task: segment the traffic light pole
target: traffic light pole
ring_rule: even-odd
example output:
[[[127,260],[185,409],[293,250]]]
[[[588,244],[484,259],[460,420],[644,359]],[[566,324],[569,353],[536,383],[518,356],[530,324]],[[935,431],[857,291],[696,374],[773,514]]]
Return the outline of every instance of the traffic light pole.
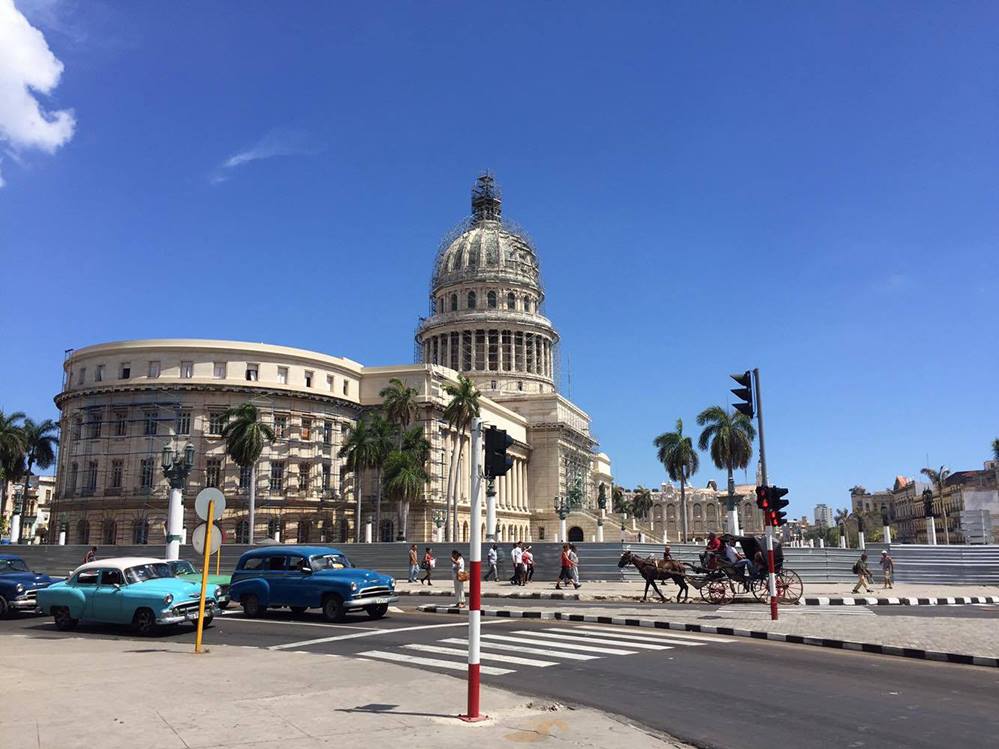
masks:
[[[458,717],[467,722],[475,722],[485,719],[480,714],[480,633],[481,585],[481,478],[480,471],[482,448],[482,420],[477,417],[472,420],[471,429],[471,495],[470,500],[469,577],[468,673],[467,708],[465,714]]]
[[[764,520],[765,524],[768,571],[768,589],[771,617],[773,621],[778,620],[778,603],[776,586],[774,542],[774,530],[769,518],[765,516]],[[755,368],[752,370],[756,400],[756,412],[758,424],[761,478],[763,487],[769,486],[766,461],[764,423],[759,369]]]
[[[495,479],[491,478],[487,478],[486,493],[486,541],[492,543],[496,541],[496,490]]]

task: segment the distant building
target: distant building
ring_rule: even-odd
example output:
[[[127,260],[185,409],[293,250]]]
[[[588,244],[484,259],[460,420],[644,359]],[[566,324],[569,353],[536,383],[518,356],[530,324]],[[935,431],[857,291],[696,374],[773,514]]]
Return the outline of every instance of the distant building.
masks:
[[[50,509],[56,485],[55,476],[33,476],[29,479],[27,497],[23,497],[24,489],[24,481],[8,482],[6,497],[0,498],[4,516],[10,518],[16,509],[20,509],[21,516],[19,537],[20,543],[40,543],[45,541],[49,527]],[[18,498],[23,499],[19,504]]]
[[[722,532],[726,531],[727,501],[727,490],[719,490],[714,481],[709,481],[704,488],[687,486],[685,490],[688,520],[688,536],[691,541],[699,542],[705,538],[708,532]],[[640,521],[642,531],[651,534],[651,539],[674,542],[680,539],[682,528],[681,521],[682,515],[680,489],[670,483],[662,483],[658,489],[651,490],[653,505],[647,517]],[[736,485],[735,490],[740,528],[743,533],[763,533],[763,514],[755,505],[755,485]],[[636,490],[625,490],[625,500],[630,501],[634,498]]]
[[[832,508],[825,504],[819,504],[815,506],[813,515],[814,517],[814,522],[817,527],[832,527],[834,523],[834,516]]]

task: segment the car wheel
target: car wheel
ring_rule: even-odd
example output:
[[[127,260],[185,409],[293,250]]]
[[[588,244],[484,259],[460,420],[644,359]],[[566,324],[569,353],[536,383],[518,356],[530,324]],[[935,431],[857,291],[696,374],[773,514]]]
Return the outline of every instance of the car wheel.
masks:
[[[307,611],[307,607],[303,606],[289,606],[291,612],[296,615],[301,615]]]
[[[343,621],[346,616],[346,610],[344,606],[343,601],[338,595],[329,595],[324,602],[322,612],[325,620],[335,622]]]
[[[147,636],[153,633],[156,627],[155,617],[152,611],[147,608],[141,608],[135,612],[133,619],[133,626],[137,634],[141,636]]]
[[[365,608],[366,613],[370,619],[379,619],[385,616],[388,611],[388,604],[379,604],[381,605],[370,606]]]
[[[226,599],[225,601],[218,603],[218,608],[223,609],[223,610],[228,608],[230,604],[230,600]]]
[[[3,596],[0,596],[0,619],[5,618],[9,611],[8,604],[6,600]]]
[[[214,618],[214,614],[210,614],[206,613],[204,617],[203,623],[203,627],[207,627],[210,626]]]
[[[69,609],[65,607],[55,607],[52,611],[56,627],[60,631],[69,631],[75,628],[78,624],[78,620],[71,617]]]
[[[257,596],[250,594],[251,595],[246,595],[241,598],[241,604],[243,609],[244,615],[250,618],[254,618],[262,616],[264,611],[259,602]]]

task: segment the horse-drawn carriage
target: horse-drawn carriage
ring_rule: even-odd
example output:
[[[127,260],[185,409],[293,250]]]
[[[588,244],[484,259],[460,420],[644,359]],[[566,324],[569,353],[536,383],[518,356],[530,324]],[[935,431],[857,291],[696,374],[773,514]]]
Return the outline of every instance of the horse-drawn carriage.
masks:
[[[673,580],[679,588],[676,600],[687,599],[689,584],[699,591],[704,600],[718,605],[730,603],[741,593],[751,593],[759,601],[769,600],[768,585],[767,555],[764,539],[752,536],[737,536],[732,539],[741,545],[748,564],[732,565],[719,553],[704,553],[699,564],[670,559],[644,559],[626,550],[622,556],[618,567],[633,564],[646,581],[645,595],[642,600],[646,600],[650,585],[663,601],[665,599],[655,581]],[[775,539],[774,546],[776,591],[779,603],[796,604],[803,594],[803,584],[799,574],[783,566],[783,553],[780,544]]]

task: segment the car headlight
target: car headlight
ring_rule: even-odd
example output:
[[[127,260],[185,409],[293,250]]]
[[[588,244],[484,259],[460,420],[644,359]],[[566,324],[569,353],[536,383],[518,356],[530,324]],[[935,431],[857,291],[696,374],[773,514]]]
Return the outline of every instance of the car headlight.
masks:
[[[16,593],[20,594],[24,591],[24,587],[21,583],[16,586]]]
[[[350,586],[352,592],[356,592],[358,589],[358,587],[356,583],[352,582]]]
[[[173,602],[174,598],[172,594],[168,594],[164,596],[163,601],[164,605],[169,605]]]
[[[394,578],[393,578],[389,580],[389,588],[393,590],[396,583],[396,582]]]
[[[213,597],[217,599],[220,597],[221,593],[221,589],[219,586],[215,586],[213,594]]]

